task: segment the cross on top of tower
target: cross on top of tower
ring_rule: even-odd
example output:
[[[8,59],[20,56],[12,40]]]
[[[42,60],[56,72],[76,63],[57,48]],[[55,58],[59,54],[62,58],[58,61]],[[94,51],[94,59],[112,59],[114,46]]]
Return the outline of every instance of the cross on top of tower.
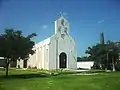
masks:
[[[60,12],[60,17],[63,17],[64,15],[64,13],[62,12]]]
[[[65,12],[59,12],[59,16],[62,17],[67,17],[67,13]]]

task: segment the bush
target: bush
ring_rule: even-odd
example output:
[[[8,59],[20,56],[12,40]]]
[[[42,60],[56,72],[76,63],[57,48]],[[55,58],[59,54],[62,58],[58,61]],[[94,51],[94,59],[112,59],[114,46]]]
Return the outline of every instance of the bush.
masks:
[[[100,69],[100,66],[97,62],[95,63],[94,64],[91,68],[94,69]]]
[[[31,69],[31,66],[28,66],[28,69]]]

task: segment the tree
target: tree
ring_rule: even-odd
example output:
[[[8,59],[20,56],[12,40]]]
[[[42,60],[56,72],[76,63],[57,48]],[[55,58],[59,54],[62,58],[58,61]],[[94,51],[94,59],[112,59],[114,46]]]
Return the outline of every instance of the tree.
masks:
[[[119,52],[120,48],[119,50],[120,47],[118,46],[119,44],[117,46],[117,42],[109,42],[111,41],[107,42],[109,53],[108,51],[109,56],[108,56],[110,60],[109,60],[111,64],[113,72],[114,70],[115,72],[115,64],[119,58]]]
[[[77,62],[84,61],[92,61],[90,57],[84,56],[82,57],[77,57]]]
[[[77,57],[77,62],[81,61],[81,57]]]
[[[108,68],[111,69],[112,68],[114,72],[115,70],[115,63],[118,58],[119,49],[116,45],[116,42],[113,42],[109,41],[105,44],[97,44],[91,47],[88,47],[87,51],[86,49],[86,53],[90,55],[90,58],[95,61],[96,64],[99,65],[99,68],[104,69],[106,68],[107,70]]]
[[[12,61],[16,61],[21,59],[23,60],[27,60],[29,58],[29,54],[34,54],[34,51],[32,49],[35,43],[33,42],[35,41],[30,40],[35,36],[37,35],[34,33],[31,34],[27,36],[23,36],[22,33],[22,31],[16,30],[15,31],[12,27],[12,29],[5,29],[5,32],[4,33],[0,35],[0,57],[4,57],[5,58],[6,68],[6,76],[8,76],[8,71],[9,65],[11,62]]]
[[[100,68],[101,66],[102,65],[105,66],[105,62],[104,63],[104,65],[103,65],[103,61],[105,61],[105,58],[106,60],[105,56],[106,58],[105,53],[105,45],[101,44],[97,44],[91,47],[88,47],[88,50],[86,50],[86,53],[90,55],[89,57],[94,61],[96,65],[95,66],[95,67]]]

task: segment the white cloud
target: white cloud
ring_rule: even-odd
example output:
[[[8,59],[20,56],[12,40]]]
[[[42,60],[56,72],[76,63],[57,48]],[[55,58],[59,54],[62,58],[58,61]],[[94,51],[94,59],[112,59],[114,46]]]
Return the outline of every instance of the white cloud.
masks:
[[[48,25],[42,25],[42,29],[47,29],[48,27]]]
[[[105,21],[103,20],[99,20],[98,23],[103,23]]]

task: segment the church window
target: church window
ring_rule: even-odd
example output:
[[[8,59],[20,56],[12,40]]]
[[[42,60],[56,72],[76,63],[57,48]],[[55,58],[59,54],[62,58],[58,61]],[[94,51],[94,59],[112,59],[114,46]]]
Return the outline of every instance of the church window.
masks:
[[[61,34],[61,36],[64,40],[65,35],[66,34]]]
[[[58,30],[58,32],[61,32],[61,27],[59,27]]]
[[[64,30],[65,34],[67,34],[67,28],[66,26]]]
[[[61,20],[61,25],[65,26],[64,25],[64,19]]]

